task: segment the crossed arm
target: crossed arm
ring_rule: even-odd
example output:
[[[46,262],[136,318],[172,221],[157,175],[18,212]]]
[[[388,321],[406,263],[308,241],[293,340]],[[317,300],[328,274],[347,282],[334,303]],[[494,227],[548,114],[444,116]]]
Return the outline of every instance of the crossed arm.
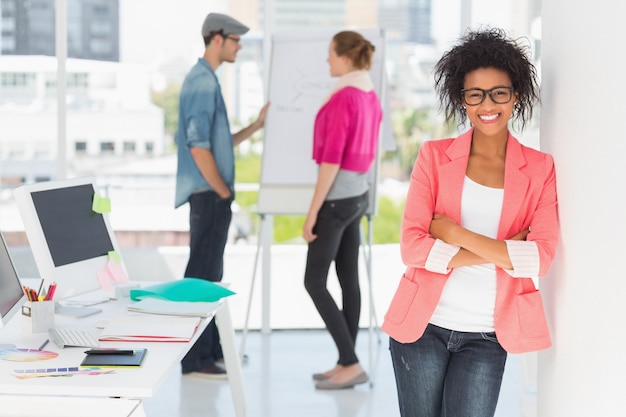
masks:
[[[504,269],[511,270],[513,267],[505,241],[491,238],[471,231],[462,227],[454,222],[450,217],[440,214],[435,214],[431,222],[429,232],[432,237],[441,240],[446,243],[462,247],[450,261],[448,265],[449,268],[487,263],[492,263]],[[529,229],[525,229],[510,237],[508,240],[525,240],[526,236],[529,232]]]

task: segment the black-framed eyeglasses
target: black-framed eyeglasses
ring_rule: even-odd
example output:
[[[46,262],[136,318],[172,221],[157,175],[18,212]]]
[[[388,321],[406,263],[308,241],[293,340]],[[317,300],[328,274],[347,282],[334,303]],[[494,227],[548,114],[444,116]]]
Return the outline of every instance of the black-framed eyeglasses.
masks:
[[[513,97],[514,88],[510,86],[498,86],[488,90],[476,88],[463,89],[461,92],[462,97],[465,104],[471,106],[477,106],[484,102],[487,94],[495,104],[505,104],[510,102]]]
[[[225,39],[229,39],[233,41],[237,44],[239,44],[241,40],[241,38],[239,37],[234,37],[230,35],[225,35],[224,37]]]

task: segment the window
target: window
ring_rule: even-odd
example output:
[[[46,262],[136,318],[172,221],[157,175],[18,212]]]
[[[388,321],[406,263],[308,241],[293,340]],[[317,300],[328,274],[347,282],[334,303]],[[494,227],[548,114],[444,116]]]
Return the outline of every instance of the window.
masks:
[[[2,24],[1,28],[3,32],[14,32],[15,30],[15,19],[3,18],[2,20]]]
[[[90,29],[91,35],[104,35],[104,36],[108,35],[112,32],[111,23],[112,22],[106,21],[96,21],[91,23]]]
[[[89,77],[87,73],[67,73],[67,84],[68,88],[87,88],[89,84]]]
[[[90,51],[95,54],[107,54],[112,51],[113,47],[112,43],[107,39],[90,39]]]
[[[9,35],[3,35],[1,42],[1,48],[3,52],[11,52],[15,50],[16,46],[16,42],[14,37]]]
[[[136,149],[136,145],[135,142],[131,141],[124,141],[123,144],[123,149],[124,153],[134,153]]]
[[[197,49],[202,47],[198,26],[193,29],[192,45],[187,42],[186,28],[205,16],[197,16],[199,7],[177,8],[166,1],[152,1],[150,13],[145,13],[140,2],[131,0],[67,0],[67,21],[66,107],[58,113],[56,63],[31,55],[51,55],[46,57],[54,61],[55,29],[54,0],[0,0],[0,50],[0,149],[5,157],[17,159],[18,175],[33,181],[29,158],[40,158],[33,163],[41,168],[50,154],[56,155],[54,120],[64,115],[68,124],[65,138],[70,157],[61,173],[75,175],[118,176],[111,170],[126,161],[143,158],[156,165],[161,163],[160,156],[175,157],[174,135],[177,128],[178,93],[183,77],[197,59]],[[330,27],[380,27],[386,29],[385,64],[388,74],[387,92],[391,104],[398,150],[389,156],[384,174],[403,181],[412,167],[419,144],[424,138],[441,137],[436,98],[429,75],[433,65],[459,29],[461,2],[451,2],[445,7],[432,0],[319,0],[315,2],[296,0],[274,0],[274,30],[283,31]],[[230,118],[244,124],[257,116],[259,106],[263,104],[264,20],[265,0],[229,2],[232,14],[239,17],[253,29],[242,41],[246,43],[235,63],[220,66],[219,75]],[[524,36],[523,25],[540,15],[539,1],[522,0],[519,6],[499,6],[508,0],[488,7],[502,13],[506,10],[528,12],[528,16],[506,16],[505,22],[515,20],[520,37]],[[124,167],[123,174],[133,179],[124,182],[124,188],[148,179],[146,175],[158,173],[150,164]],[[181,19],[170,19],[165,30],[154,32],[139,29],[152,25],[156,16],[168,15],[174,9]],[[491,22],[483,8],[474,5],[470,22]],[[36,140],[50,140],[51,151],[33,146]],[[8,145],[19,137],[26,147]],[[259,149],[263,143],[249,141],[250,149]],[[443,19],[451,19],[449,25],[435,24]],[[54,166],[44,174],[54,172]],[[121,44],[126,49],[120,54]],[[32,114],[24,115],[27,108]]]
[[[32,144],[33,150],[33,155],[34,159],[40,160],[47,159],[51,159],[53,155],[53,151],[52,148],[54,144],[51,142],[41,141],[37,141]]]
[[[76,143],[75,141],[74,149],[76,154],[86,154],[87,152],[87,142],[85,141],[77,141]]]
[[[8,72],[0,74],[0,86],[27,87],[34,86],[35,82],[35,73],[10,73]]]
[[[25,159],[26,154],[25,149],[10,149],[8,152],[8,159]]]
[[[111,141],[105,141],[100,143],[100,151],[103,153],[113,153],[115,150],[115,143]]]

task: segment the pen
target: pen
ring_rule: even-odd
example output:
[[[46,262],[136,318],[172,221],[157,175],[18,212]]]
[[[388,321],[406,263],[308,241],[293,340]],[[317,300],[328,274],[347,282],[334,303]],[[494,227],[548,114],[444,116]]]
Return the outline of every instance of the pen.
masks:
[[[46,339],[43,343],[39,348],[38,350],[43,350],[49,342],[49,339]]]
[[[88,355],[135,355],[135,349],[127,349],[107,348],[102,348],[98,349],[93,349],[83,352]]]
[[[53,282],[49,287],[45,300],[52,300],[53,298],[56,287],[56,282]]]
[[[39,297],[42,293],[44,283],[44,279],[42,278],[38,291],[36,294],[37,294],[37,298],[39,301]]]

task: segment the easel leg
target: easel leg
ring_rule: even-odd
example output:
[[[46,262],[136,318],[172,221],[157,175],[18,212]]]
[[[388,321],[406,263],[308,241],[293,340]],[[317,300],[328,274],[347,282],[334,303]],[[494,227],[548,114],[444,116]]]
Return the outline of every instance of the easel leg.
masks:
[[[265,215],[263,225],[262,243],[263,251],[262,274],[262,279],[263,283],[262,288],[262,326],[261,330],[263,334],[269,334],[271,330],[270,323],[270,300],[271,278],[271,246],[273,242],[273,215]]]
[[[375,310],[373,293],[372,270],[372,257],[373,235],[373,230],[372,217],[368,213],[367,218],[368,228],[367,245],[365,245],[365,239],[363,235],[363,231],[361,228],[361,245],[363,250],[363,254],[366,265],[366,269],[368,280],[369,308],[369,322],[368,341],[369,359],[370,381],[370,386],[373,386],[374,376],[373,378],[374,360],[373,348],[374,346],[374,334],[376,330],[377,341],[380,346],[381,340],[377,318]]]
[[[262,271],[263,286],[262,291],[262,325],[261,330],[263,334],[269,334],[270,330],[269,316],[270,294],[270,263],[273,223],[273,216],[270,215],[260,214],[261,224],[259,231],[256,254],[253,269],[249,295],[245,321],[242,335],[240,352],[242,361],[245,361],[245,346],[249,325],[249,321],[254,290],[259,257],[261,251],[263,252]]]
[[[245,357],[245,345],[248,331],[249,327],[249,321],[254,290],[257,269],[259,256],[261,250],[263,230],[263,225],[265,217],[262,213],[260,216],[261,222],[261,226],[259,232],[255,257],[250,288],[247,308],[246,312],[245,321],[242,333],[241,345],[240,352],[242,363]]]

